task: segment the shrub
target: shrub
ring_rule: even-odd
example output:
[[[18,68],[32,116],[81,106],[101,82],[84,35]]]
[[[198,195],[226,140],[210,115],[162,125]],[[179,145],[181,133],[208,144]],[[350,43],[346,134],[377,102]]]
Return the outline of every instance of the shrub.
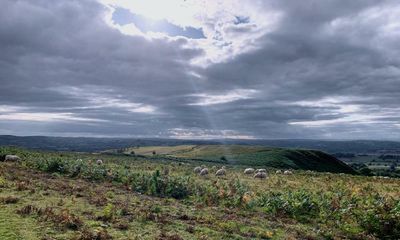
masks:
[[[167,184],[166,192],[166,196],[169,196],[178,199],[183,199],[187,197],[191,194],[190,190],[189,185],[190,180],[189,177],[169,177],[168,186]]]
[[[400,236],[400,201],[397,201],[397,203],[382,198],[380,199],[375,199],[370,208],[362,211],[358,211],[356,216],[359,223],[361,227],[367,231],[368,233],[372,234],[381,239],[398,239]]]
[[[66,173],[68,169],[67,168],[67,164],[65,160],[55,158],[51,158],[49,159],[40,161],[37,163],[40,170],[51,173]]]
[[[299,191],[277,192],[273,192],[262,195],[259,199],[259,205],[264,208],[265,212],[271,213],[275,215],[285,215],[289,217],[292,217],[298,220],[306,220],[319,215],[321,208],[319,199],[317,199],[316,195],[311,193],[304,190],[297,190]]]

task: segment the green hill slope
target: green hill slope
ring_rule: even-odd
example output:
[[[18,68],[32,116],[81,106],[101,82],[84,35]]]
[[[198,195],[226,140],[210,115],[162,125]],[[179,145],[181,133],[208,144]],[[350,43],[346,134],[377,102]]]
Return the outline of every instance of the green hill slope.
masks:
[[[355,173],[353,169],[341,161],[330,155],[323,152],[314,150],[294,149],[271,148],[260,146],[232,145],[181,145],[179,146],[152,146],[126,149],[128,153],[134,151],[134,154],[151,156],[152,155],[196,160],[228,164],[235,164],[262,167],[289,168],[296,169],[320,171],[320,172],[351,173]]]

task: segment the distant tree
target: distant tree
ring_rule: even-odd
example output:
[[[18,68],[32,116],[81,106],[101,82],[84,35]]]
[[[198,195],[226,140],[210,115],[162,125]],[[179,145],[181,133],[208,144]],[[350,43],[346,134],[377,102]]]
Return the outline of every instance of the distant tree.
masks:
[[[221,156],[220,160],[224,161],[228,161],[227,160],[225,156]]]
[[[117,149],[117,151],[115,152],[119,153],[123,153],[125,151],[122,149]]]
[[[155,155],[156,155],[156,151],[153,151],[152,154]]]
[[[135,155],[135,151],[131,151],[131,155]]]
[[[372,170],[370,168],[366,167],[362,168],[359,170],[360,174],[367,176],[371,176],[372,174]]]
[[[392,163],[389,169],[390,171],[394,172],[396,169],[396,164],[393,163],[393,165]]]

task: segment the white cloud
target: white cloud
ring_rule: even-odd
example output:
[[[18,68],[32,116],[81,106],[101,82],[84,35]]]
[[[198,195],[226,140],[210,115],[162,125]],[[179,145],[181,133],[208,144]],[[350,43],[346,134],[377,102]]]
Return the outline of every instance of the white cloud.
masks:
[[[61,113],[39,112],[16,112],[12,113],[0,114],[0,120],[26,121],[41,122],[67,121],[73,121],[94,122],[107,122],[104,120],[97,119],[78,117],[76,116],[72,113],[67,113],[63,112]]]
[[[105,120],[90,118],[80,117],[73,113],[67,112],[44,112],[40,111],[35,113],[32,108],[16,106],[0,105],[0,120],[23,121],[44,122],[65,121],[98,122],[108,122]]]
[[[105,97],[101,97],[97,96],[99,97],[93,97],[90,99],[88,99],[91,107],[98,108],[117,108],[125,110],[130,112],[141,113],[154,113],[156,109],[156,108],[150,105],[143,104],[139,103],[134,103],[127,100],[115,98]]]
[[[389,57],[398,58],[399,49],[397,48],[400,36],[400,6],[396,0],[388,3],[368,8],[356,14],[344,17],[341,17],[333,20],[327,24],[324,30],[331,35],[338,35],[348,39],[353,45],[360,45],[382,51]]]
[[[300,101],[292,103],[291,105],[307,107],[316,107],[325,109],[319,116],[338,116],[337,118],[329,119],[301,121],[293,121],[288,124],[295,125],[299,125],[307,127],[321,127],[329,125],[340,125],[347,126],[345,125],[364,124],[371,125],[376,124],[396,125],[398,121],[390,119],[400,118],[400,108],[382,108],[375,105],[367,104],[353,104],[358,101],[362,102],[373,99],[368,97],[362,98],[340,96],[337,97],[328,97],[315,101]]]
[[[129,112],[138,113],[151,114],[156,112],[157,108],[154,106],[147,104],[133,102],[127,99],[121,97],[113,92],[109,90],[101,89],[86,88],[64,87],[52,88],[56,91],[66,95],[73,96],[86,101],[86,105],[78,108],[83,109],[113,108],[124,110]]]
[[[366,100],[369,98],[360,98],[350,97],[339,96],[335,97],[326,97],[319,100],[313,101],[298,101],[286,104],[297,106],[308,107],[313,107],[328,108],[335,109],[331,111],[333,111],[337,113],[351,113],[359,111],[362,105],[351,103],[352,101],[361,100]]]
[[[244,99],[249,99],[253,97],[253,95],[257,93],[257,91],[252,89],[238,89],[230,91],[220,94],[211,94],[205,93],[189,95],[199,99],[195,102],[187,105],[210,106],[208,105],[222,104]]]
[[[348,125],[349,124],[372,124],[381,122],[379,119],[383,116],[372,116],[361,114],[353,114],[348,116],[340,118],[335,119],[323,120],[301,121],[298,121],[290,122],[291,125],[301,125],[307,127],[321,127],[327,125],[344,124]]]
[[[243,134],[233,130],[214,130],[204,129],[192,128],[188,129],[182,128],[173,128],[168,131],[171,138],[182,139],[255,139],[255,137],[251,135],[249,135]]]

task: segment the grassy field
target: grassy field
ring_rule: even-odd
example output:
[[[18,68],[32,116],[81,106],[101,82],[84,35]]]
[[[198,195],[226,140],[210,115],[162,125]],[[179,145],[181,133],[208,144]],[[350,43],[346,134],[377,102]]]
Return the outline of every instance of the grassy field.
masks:
[[[400,239],[400,180],[296,170],[293,175],[275,174],[275,168],[268,168],[269,176],[262,181],[243,174],[244,167],[239,165],[227,165],[227,176],[218,177],[213,174],[221,165],[220,163],[193,161],[179,158],[172,160],[159,156],[148,158],[140,157],[28,151],[21,149],[1,147],[0,154],[16,153],[23,159],[20,163],[0,162],[0,239],[199,239]],[[208,167],[211,173],[207,176],[199,176],[193,173],[193,168],[201,164]],[[105,162],[101,165],[95,164],[98,157]]]
[[[354,173],[354,171],[345,164],[333,157],[320,151],[297,149],[273,148],[258,146],[232,145],[181,145],[177,146],[149,146],[125,149],[125,153],[134,153],[138,155],[150,156],[169,157],[184,159],[200,160],[218,163],[236,165],[283,168],[310,170],[325,172],[333,172]]]

